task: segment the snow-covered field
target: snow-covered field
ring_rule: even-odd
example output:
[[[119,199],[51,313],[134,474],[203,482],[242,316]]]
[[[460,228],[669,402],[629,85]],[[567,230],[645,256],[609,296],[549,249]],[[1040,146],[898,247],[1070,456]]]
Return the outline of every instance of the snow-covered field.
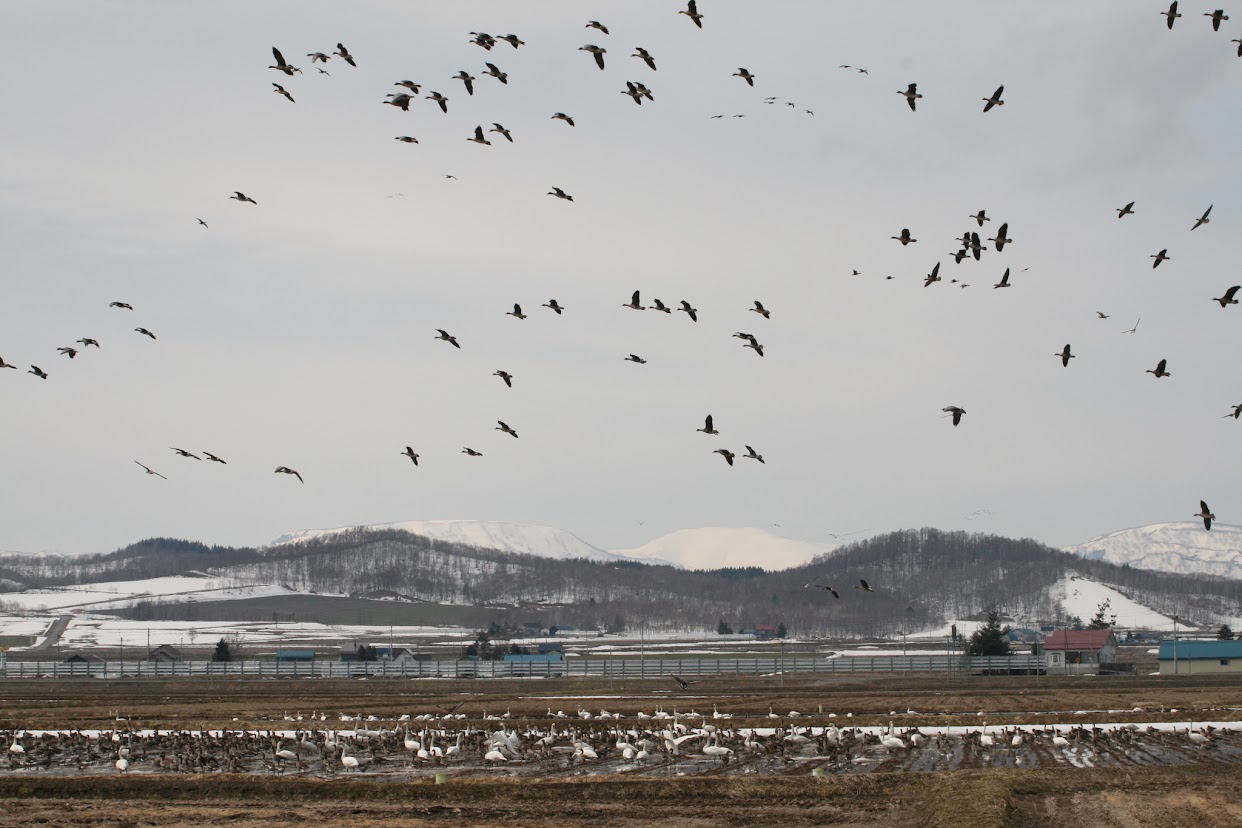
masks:
[[[380,626],[327,625],[311,623],[272,623],[140,621],[106,619],[101,617],[81,617],[73,620],[60,641],[61,647],[70,650],[119,647],[124,642],[145,647],[149,637],[152,648],[162,644],[203,646],[212,644],[222,638],[244,645],[295,648],[301,643],[318,642],[329,640],[353,640],[370,643],[388,642],[390,638],[396,646],[412,646],[433,643],[446,636],[465,635],[474,631],[453,627],[399,626]]]
[[[0,593],[0,604],[29,611],[88,611],[128,607],[141,600],[158,598],[191,601],[222,600],[292,594],[291,590],[274,585],[237,586],[234,578],[171,576],[144,580],[96,583],[20,592]]]

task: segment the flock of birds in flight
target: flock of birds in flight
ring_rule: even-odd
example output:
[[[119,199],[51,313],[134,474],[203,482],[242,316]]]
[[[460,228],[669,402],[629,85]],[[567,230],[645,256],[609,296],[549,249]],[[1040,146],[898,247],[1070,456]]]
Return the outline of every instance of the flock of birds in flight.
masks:
[[[969,256],[978,262],[987,248],[977,229],[993,219],[983,209],[969,216],[977,227],[965,231],[960,238],[958,249],[951,254],[957,265]],[[680,307],[673,308],[654,297],[649,305],[642,305],[640,291],[635,290],[625,308],[670,314],[675,310],[686,314],[692,322],[698,322],[698,310],[686,300],[680,300]],[[394,83],[404,91],[388,94],[382,103],[407,112],[425,85],[409,80],[402,80]],[[501,43],[507,43],[514,51],[526,43],[514,33],[495,37],[484,32],[471,32],[469,42],[489,52]],[[336,52],[308,52],[312,64],[322,75],[330,74],[323,67],[334,57],[355,68],[357,61],[343,43],[338,43]],[[492,145],[487,135],[496,134],[510,142],[515,141],[512,132],[501,123],[494,122],[488,131],[478,124],[466,140],[482,145]],[[654,101],[654,94],[644,83],[626,80],[625,94],[641,107],[644,100]],[[292,78],[302,70],[289,63],[278,48],[273,47],[274,64],[267,67]],[[1015,239],[1008,237],[1009,223],[1002,222],[995,235],[986,239],[999,255]],[[74,343],[82,347],[65,346],[57,349],[59,354],[74,359],[87,348],[101,346],[96,338],[84,337]],[[918,102],[924,98],[913,81],[903,90],[897,90],[913,113],[918,111]],[[595,44],[585,44],[578,49],[588,53],[601,71],[605,68],[608,49]],[[760,357],[764,357],[764,347],[753,333],[738,331],[732,335]],[[226,464],[225,460],[210,452],[194,453],[174,446],[173,451],[183,458]],[[1240,303],[1236,296],[1242,285],[1233,285],[1213,299],[1222,309]],[[982,98],[984,114],[1003,104],[1004,85],[999,85],[990,96]],[[687,8],[678,12],[699,28],[703,28],[704,15],[698,11],[695,0],[689,0]],[[481,74],[507,86],[509,75],[489,60]],[[473,96],[477,77],[462,69],[450,78],[462,83],[467,94]],[[655,57],[644,47],[637,47],[630,57],[638,58],[651,71],[658,69]],[[949,405],[941,409],[957,427],[967,412],[961,405]],[[431,89],[425,99],[433,101],[447,115],[449,97]],[[904,247],[918,242],[909,228],[902,228],[899,234],[891,237]],[[1067,342],[1054,356],[1066,367],[1076,357]],[[1170,30],[1181,16],[1175,0],[1163,14]],[[1167,360],[1161,358],[1154,369],[1146,369],[1157,379],[1173,376],[1167,369]],[[1221,9],[1204,15],[1210,18],[1213,31],[1218,31],[1222,22],[1230,19]],[[757,76],[744,66],[732,74],[753,88]],[[938,261],[922,282],[925,288],[942,281]],[[437,329],[436,339],[461,349],[458,338],[444,329]],[[1171,260],[1167,246],[1151,256],[1153,269]],[[1209,531],[1214,516],[1201,500],[1198,514]],[[739,455],[729,448],[714,449],[731,467]],[[560,187],[552,187],[547,194],[571,203],[575,198]],[[555,298],[541,305],[560,317],[566,310]],[[514,375],[503,369],[493,372],[508,388],[513,388]],[[757,299],[749,310],[767,320],[771,312]],[[273,92],[296,104],[294,96],[281,84],[273,82]],[[710,436],[719,435],[709,414],[703,427],[695,430]],[[516,439],[519,433],[503,421],[497,420],[496,430]],[[1189,229],[1194,231],[1210,222],[1210,205]],[[746,452],[741,457],[765,463],[764,457],[750,445],[745,445]],[[1011,270],[1007,267],[994,289],[1011,288]],[[1135,201],[1116,209],[1118,220],[1134,214]],[[27,373],[43,380],[49,379],[49,372],[33,363]],[[236,190],[230,199],[257,206],[259,201]],[[592,20],[584,26],[607,36],[611,34],[605,24]],[[273,472],[293,476],[304,482],[300,473],[291,467],[280,465]],[[518,320],[528,319],[520,304],[513,304],[513,310],[506,313]],[[420,455],[410,445],[401,453],[418,466]],[[647,364],[647,358],[630,352],[623,360],[640,365]],[[574,127],[574,118],[562,111],[550,116]],[[139,334],[156,341],[156,334],[142,326],[132,329]],[[109,307],[133,311],[133,306],[126,302],[112,301]],[[460,452],[471,457],[483,456],[480,450],[466,446]],[[867,69],[843,63],[840,68],[867,75]],[[147,474],[167,479],[149,466],[135,460]],[[1239,418],[1242,414],[1241,402],[1226,417]],[[405,143],[419,143],[415,137],[406,135],[395,139]],[[834,588],[816,583],[805,585],[819,587],[839,597]],[[964,289],[971,285],[955,278],[948,281]],[[17,368],[0,357],[0,368]],[[1238,44],[1238,55],[1242,58],[1242,38],[1231,41]],[[775,104],[779,99],[774,96],[763,99],[765,104]],[[1100,320],[1111,318],[1102,311],[1095,311]],[[208,229],[207,221],[197,217],[198,224]],[[1139,325],[1133,327],[1122,332],[1133,335]],[[863,581],[859,589],[872,591]]]

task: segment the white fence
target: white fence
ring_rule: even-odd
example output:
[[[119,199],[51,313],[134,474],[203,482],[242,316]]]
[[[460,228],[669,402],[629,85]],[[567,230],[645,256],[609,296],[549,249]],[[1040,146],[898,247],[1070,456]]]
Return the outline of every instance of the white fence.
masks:
[[[941,655],[839,657],[659,658],[572,658],[557,662],[522,662],[446,660],[395,662],[284,661],[258,660],[230,662],[185,661],[177,662],[119,661],[80,663],[11,660],[0,663],[0,680],[24,678],[171,678],[175,677],[268,678],[344,678],[348,677],[429,678],[484,678],[585,676],[635,678],[676,675],[684,678],[728,674],[777,675],[783,673],[1008,673],[1045,672],[1046,664],[1043,656],[976,657]]]

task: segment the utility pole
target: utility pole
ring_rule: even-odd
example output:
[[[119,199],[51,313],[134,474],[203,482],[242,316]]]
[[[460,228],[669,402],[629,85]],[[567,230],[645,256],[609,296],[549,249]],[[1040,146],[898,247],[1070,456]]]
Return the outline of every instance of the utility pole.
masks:
[[[1177,656],[1177,627],[1179,620],[1178,614],[1173,616],[1174,627],[1173,634],[1173,652],[1174,670],[1176,676],[1179,672],[1179,668]]]

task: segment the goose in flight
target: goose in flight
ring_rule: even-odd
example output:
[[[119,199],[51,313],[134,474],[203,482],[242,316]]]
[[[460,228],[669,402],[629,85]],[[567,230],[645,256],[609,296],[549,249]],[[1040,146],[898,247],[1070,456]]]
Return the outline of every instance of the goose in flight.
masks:
[[[512,387],[512,375],[504,370],[498,370],[493,373],[493,376],[498,376],[503,380],[507,387]]]
[[[994,107],[1004,105],[1005,102],[1001,99],[1004,89],[1004,85],[998,87],[991,97],[982,99],[985,103],[983,110],[984,114],[988,112]]]
[[[1242,404],[1238,404],[1233,406],[1233,410],[1230,414],[1224,415],[1224,418],[1232,417],[1236,420],[1242,417]],[[9,367],[15,367],[10,365]]]
[[[135,460],[134,462],[144,469],[147,474],[156,476],[166,480],[168,479],[165,476],[155,471],[141,462]]]
[[[92,338],[83,338],[76,341],[81,344],[85,347],[92,346],[99,348],[99,342]]]
[[[75,348],[66,346],[67,347],[58,347],[57,350],[60,354],[68,356],[71,359],[75,358],[79,351]]]
[[[997,236],[987,240],[994,242],[997,252],[1001,252],[1005,244],[1013,242],[1013,239],[1007,237],[1008,222],[1006,222],[999,227]]]
[[[863,579],[859,579],[859,584],[853,588],[858,589],[868,592],[874,592],[874,589],[869,585],[867,581]]]
[[[340,57],[350,65],[356,67],[356,63],[353,57],[342,43],[337,43],[337,51],[332,53]]]
[[[611,33],[606,26],[598,21],[591,20],[583,27],[588,28],[593,28],[598,30],[607,35]]]
[[[823,590],[833,595],[834,598],[839,599],[839,593],[834,587],[827,585],[822,585],[814,582],[804,583],[803,588],[815,588]]]
[[[916,101],[924,96],[917,92],[917,83],[910,83],[905,91],[898,90],[897,94],[903,95],[906,99],[910,109],[916,112]]]
[[[447,113],[447,103],[449,99],[437,91],[432,91],[430,95],[424,97],[426,99],[430,99],[436,101],[443,113]]]
[[[1097,316],[1100,320],[1111,318],[1110,316],[1100,311],[1096,311]]]
[[[291,102],[296,102],[289,92],[281,85],[273,82],[274,92],[283,96]]]
[[[465,453],[469,456],[474,457],[482,456],[483,453],[468,447],[464,447],[461,453]]]
[[[493,122],[493,129],[491,129],[487,132],[494,132],[502,135],[508,141],[512,144],[513,140],[510,131],[501,124]]]
[[[647,360],[641,357],[634,354],[629,354],[624,361],[630,361],[639,364],[647,364]]]
[[[391,99],[381,103],[392,105],[408,112],[410,104],[412,99],[410,94],[404,93],[390,93],[387,97]]]
[[[938,274],[940,267],[940,262],[937,263],[929,274],[925,278],[924,287],[927,287],[936,282],[941,281],[941,279]]]
[[[515,303],[511,312],[506,312],[506,314],[521,320],[527,319],[527,315],[523,313],[520,304]]]
[[[468,74],[465,70],[461,70],[457,75],[452,76],[453,79],[462,80],[469,95],[473,96],[473,82],[476,78]]]
[[[713,426],[713,418],[710,414],[706,416],[704,427],[695,430],[709,435],[717,435],[720,433]]]
[[[330,55],[320,52],[313,53],[308,53],[305,55],[312,58],[312,64],[319,62],[327,63],[330,58]]]
[[[666,306],[662,301],[657,298],[653,298],[654,304],[647,308],[658,312],[662,312],[667,314],[671,313],[671,309]]]
[[[696,26],[701,29],[704,15],[698,12],[696,0],[688,0],[687,9],[677,13],[687,15]]]
[[[630,81],[626,81],[627,90],[621,90],[621,94],[624,94],[630,97],[636,104],[640,106],[642,105],[643,93],[635,83]],[[721,116],[712,116],[715,117],[723,117]]]
[[[443,329],[437,329],[438,335],[432,338],[448,342],[456,348],[460,349],[460,346],[456,338],[452,335],[448,333]]]
[[[985,210],[980,209],[977,214],[969,216],[969,218],[974,219],[977,223],[979,227],[982,227],[985,222],[992,220],[986,214]]]
[[[1210,205],[1201,216],[1195,222],[1191,229],[1192,231],[1205,224],[1209,223],[1209,216],[1213,205]]]
[[[637,57],[643,60],[649,68],[655,71],[657,68],[654,59],[646,49],[642,47],[636,47],[636,52],[630,56]]]
[[[1177,10],[1178,8],[1178,4],[1177,0],[1174,0],[1171,4],[1166,12],[1159,13],[1167,18],[1167,27],[1171,30],[1176,19],[1182,16]]]
[[[744,67],[740,67],[737,72],[733,73],[732,76],[741,77],[749,86],[754,87],[754,78],[755,76]]]
[[[558,112],[551,116],[552,119],[557,119],[565,121],[571,127],[576,126],[573,118],[561,112]]]
[[[1147,369],[1146,372],[1151,373],[1157,378],[1167,377],[1172,375],[1166,371],[1167,359],[1161,359],[1158,363],[1155,369]]]
[[[592,44],[588,44],[578,48],[581,51],[586,51],[592,54],[599,69],[602,70],[605,68],[604,54],[608,51],[606,49]]]
[[[890,238],[899,241],[904,247],[910,243],[917,242],[917,239],[913,238],[908,228],[903,228],[900,235],[891,237]]]
[[[235,191],[235,195],[230,197],[231,200],[237,200],[240,202],[248,202],[257,205],[257,201],[247,196],[239,191]]]
[[[277,64],[268,67],[282,72],[291,77],[298,70],[286,62],[281,53],[276,47],[272,47],[272,52]]]
[[[7,368],[16,370],[17,366],[5,362],[3,358],[4,357],[0,357],[0,369]]]
[[[1220,22],[1229,20],[1229,17],[1225,14],[1223,9],[1218,9],[1210,13],[1204,13],[1204,16],[1208,16],[1211,20],[1213,31],[1219,31]]]
[[[1213,299],[1218,302],[1223,309],[1232,304],[1239,304],[1238,300],[1234,298],[1239,289],[1242,289],[1242,285],[1238,285],[1229,287],[1222,297]]]
[[[757,313],[766,319],[770,319],[770,311],[767,310],[759,300],[753,300],[754,307],[750,308],[749,311]]]
[[[942,409],[943,412],[949,413],[952,417],[952,423],[955,427],[959,425],[962,417],[966,413],[966,410],[958,406],[949,406]]]
[[[510,44],[515,49],[522,45],[525,45],[525,41],[522,41],[516,34],[508,34],[506,35],[500,36],[496,39],[502,40]]]
[[[203,451],[202,454],[207,460],[221,464],[227,465],[226,461],[219,457],[209,452]]]
[[[393,84],[410,90],[411,93],[417,95],[421,88],[421,85],[409,80],[403,80]]]
[[[760,357],[764,356],[763,346],[757,341],[756,337],[750,334],[744,334],[739,332],[734,334],[735,337],[746,340],[744,347],[753,349]]]
[[[545,307],[551,309],[558,315],[562,315],[564,308],[559,304],[555,298],[546,303],[541,304],[541,307]]]
[[[39,378],[45,380],[49,377],[47,373],[37,366],[32,364],[31,366],[31,370],[26,373],[34,375]]]
[[[691,681],[683,679],[675,675],[670,675],[670,678],[676,682],[680,689],[684,690],[693,684],[698,683],[699,680]],[[692,4],[693,0],[691,0]]]
[[[406,446],[404,451],[401,454],[410,458],[415,466],[417,466],[420,455],[413,451],[412,446]]]
[[[415,137],[411,136],[398,136],[394,139],[406,143],[411,143],[416,144],[420,142]]]
[[[1135,212],[1133,209],[1135,202],[1131,201],[1122,208],[1117,208],[1118,218],[1120,219],[1127,215],[1133,214]]]
[[[688,301],[684,300],[680,301],[681,306],[678,310],[687,314],[693,322],[697,322],[697,309],[693,308]]]
[[[197,460],[201,460],[202,458],[192,453],[180,448],[172,447],[171,449],[180,456]]]
[[[518,433],[504,422],[498,420],[498,425],[495,430],[499,430],[515,438],[518,438]]]
[[[566,193],[559,187],[553,187],[553,190],[548,192],[547,194],[553,195],[558,198],[572,202],[574,200],[573,196]]]
[[[152,340],[156,340],[156,336],[152,332],[147,329],[143,327],[138,327],[133,330],[139,333],[152,339]]]
[[[195,217],[198,223],[206,228],[208,228],[208,224],[203,220],[200,218]]]
[[[1060,358],[1062,363],[1063,367],[1067,367],[1070,359],[1075,358],[1075,356],[1071,352],[1071,345],[1067,343],[1061,352],[1053,355]]]
[[[1167,254],[1167,248],[1163,248],[1157,253],[1148,257],[1155,259],[1153,265],[1153,269],[1159,266],[1162,262],[1171,258]]]
[[[734,464],[735,453],[727,449],[720,449],[714,450],[714,453],[720,454],[725,460],[729,466],[733,466]]]
[[[469,42],[473,43],[489,51],[494,47],[497,40],[487,33],[483,32],[470,32],[473,37]]]
[[[473,137],[470,137],[466,140],[482,144],[491,145],[490,141],[486,139],[483,131],[480,125],[476,125]]]
[[[1199,513],[1193,515],[1202,519],[1206,530],[1210,531],[1212,520],[1214,520],[1216,516],[1211,512],[1205,501],[1201,500],[1200,503],[1201,508]]]
[[[749,445],[745,445],[747,452],[744,456],[745,458],[757,460],[761,464],[766,464],[763,456],[758,453]]]
[[[636,310],[644,310],[646,308],[640,304],[640,291],[638,290],[633,292],[630,303],[623,303],[622,307],[625,307]]]
[[[482,74],[490,76],[496,79],[502,84],[507,85],[508,79],[508,74],[500,69],[494,64],[489,62],[485,64],[487,68]]]
[[[285,466],[278,466],[274,471],[274,473],[282,473],[295,476],[300,482],[304,483],[304,481],[299,473],[295,470]]]
[[[1237,56],[1242,59],[1242,39],[1234,39],[1229,42],[1240,44],[1238,45]]]
[[[1010,273],[1010,268],[1007,267],[1000,281],[992,287],[997,288],[1007,288],[1011,286],[1009,281]]]
[[[1123,333],[1132,334],[1136,333],[1138,325],[1142,321],[1140,316],[1136,321],[1135,326],[1122,332]]]
[[[127,303],[118,301],[112,301],[109,306],[114,307],[126,309],[133,310],[133,306]]]

